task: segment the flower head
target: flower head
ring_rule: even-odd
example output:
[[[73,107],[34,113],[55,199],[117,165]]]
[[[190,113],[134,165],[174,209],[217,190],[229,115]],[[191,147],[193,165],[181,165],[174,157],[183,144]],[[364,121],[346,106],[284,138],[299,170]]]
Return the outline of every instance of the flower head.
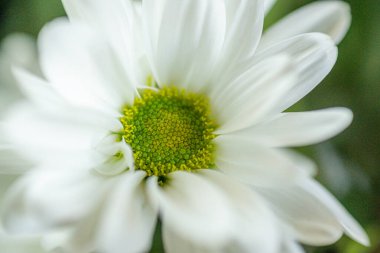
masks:
[[[21,70],[15,72],[24,91],[33,103],[16,105],[7,116],[2,130],[13,145],[37,166],[14,185],[8,196],[3,218],[6,227],[11,231],[41,232],[64,228],[69,230],[62,247],[70,252],[144,252],[149,250],[157,218],[162,219],[164,245],[168,252],[200,252],[204,250],[214,252],[282,252],[296,246],[295,241],[315,245],[334,243],[344,232],[362,243],[367,244],[367,237],[361,228],[334,198],[312,179],[314,171],[312,163],[305,158],[283,148],[313,144],[334,136],[350,124],[353,115],[348,109],[334,108],[311,112],[291,113],[283,112],[313,89],[330,71],[336,61],[337,51],[334,41],[326,35],[319,33],[298,34],[309,31],[306,26],[282,35],[277,39],[260,41],[265,10],[269,2],[254,0],[149,0],[139,1],[63,0],[70,19],[61,18],[47,25],[40,34],[39,41],[41,64],[45,80]],[[326,3],[317,8],[324,8],[332,3]],[[327,23],[326,32],[330,31],[331,25]]]

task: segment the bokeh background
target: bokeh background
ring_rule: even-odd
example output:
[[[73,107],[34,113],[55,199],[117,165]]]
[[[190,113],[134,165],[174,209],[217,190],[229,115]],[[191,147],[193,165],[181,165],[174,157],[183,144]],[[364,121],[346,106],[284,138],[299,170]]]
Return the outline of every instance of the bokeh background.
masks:
[[[355,114],[355,118],[351,127],[342,134],[328,142],[316,146],[303,148],[299,150],[314,158],[319,166],[319,179],[348,209],[363,225],[370,235],[372,244],[371,248],[365,248],[345,237],[335,245],[328,247],[315,249],[307,248],[309,253],[380,253],[380,0],[347,0],[352,9],[353,22],[350,31],[345,39],[339,46],[339,59],[333,71],[323,83],[291,110],[309,110],[335,106],[343,106],[351,108]],[[65,15],[60,0],[0,0],[0,41],[9,34],[16,32],[27,33],[35,37],[44,24],[56,17]],[[267,27],[295,9],[313,1],[311,0],[287,0],[278,2],[267,18],[265,25]],[[152,252],[163,252],[158,231]]]

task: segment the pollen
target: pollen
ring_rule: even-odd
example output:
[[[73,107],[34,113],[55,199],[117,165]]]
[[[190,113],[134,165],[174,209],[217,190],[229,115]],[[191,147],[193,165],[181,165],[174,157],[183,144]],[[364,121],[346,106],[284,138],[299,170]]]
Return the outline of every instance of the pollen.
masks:
[[[124,131],[123,135],[124,139],[131,147],[133,151],[135,162],[135,169],[146,171],[148,176],[157,176],[161,178],[174,171],[191,171],[210,168],[214,167],[214,151],[215,147],[213,141],[216,136],[213,133],[216,128],[215,121],[210,118],[210,108],[207,97],[199,94],[191,93],[179,89],[175,87],[166,87],[157,91],[149,89],[142,92],[141,97],[135,99],[133,106],[125,106],[123,110],[123,117],[120,119],[124,127]]]

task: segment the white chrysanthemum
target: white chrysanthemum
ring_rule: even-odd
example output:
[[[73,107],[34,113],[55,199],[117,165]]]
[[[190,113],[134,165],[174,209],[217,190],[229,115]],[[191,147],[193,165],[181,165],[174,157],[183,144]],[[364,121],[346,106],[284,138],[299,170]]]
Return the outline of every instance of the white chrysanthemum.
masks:
[[[349,25],[349,10],[345,4],[333,1],[314,4],[293,14],[272,28],[261,38],[265,6],[262,0],[147,0],[141,1],[65,0],[65,5],[70,21],[63,18],[52,22],[44,28],[39,37],[41,64],[46,81],[19,69],[15,72],[26,95],[33,102],[20,104],[12,109],[3,123],[2,131],[12,145],[37,166],[14,185],[8,195],[2,218],[9,231],[34,233],[64,228],[72,232],[63,246],[69,252],[144,252],[149,250],[158,216],[162,219],[163,240],[167,252],[302,252],[297,242],[314,245],[323,245],[335,242],[344,233],[364,244],[369,244],[365,232],[337,201],[313,179],[314,167],[310,161],[284,148],[307,145],[323,141],[337,134],[350,124],[353,115],[345,108],[335,108],[310,112],[282,113],[313,89],[330,71],[336,61],[337,50],[333,40],[321,33],[306,33],[312,31],[325,32],[339,42]]]

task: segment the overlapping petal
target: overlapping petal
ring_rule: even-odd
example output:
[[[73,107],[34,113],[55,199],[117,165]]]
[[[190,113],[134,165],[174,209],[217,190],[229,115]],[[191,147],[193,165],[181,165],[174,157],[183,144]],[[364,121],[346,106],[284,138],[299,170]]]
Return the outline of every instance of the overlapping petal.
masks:
[[[256,189],[273,205],[273,209],[278,215],[291,229],[298,240],[306,244],[319,246],[326,245],[336,242],[341,236],[343,232],[364,245],[368,245],[369,241],[365,232],[346,210],[340,205],[338,201],[313,179],[306,179],[299,182],[292,187],[286,189],[278,190],[271,188],[266,188]]]
[[[47,232],[54,228],[77,222],[87,215],[96,202],[102,191],[101,183],[101,179],[97,177],[89,177],[87,171],[77,164],[66,163],[66,165],[61,164],[53,166],[52,164],[46,168],[42,168],[23,178],[13,185],[6,197],[2,208],[3,214],[3,223],[9,232],[18,234]]]
[[[324,33],[328,35],[338,44],[344,37],[347,32],[351,22],[350,8],[348,4],[342,1],[317,1],[303,7],[293,12],[269,28],[264,34],[260,43],[260,48],[265,48],[276,42],[298,35],[305,33],[316,32]]]
[[[219,172],[211,170],[203,170],[198,173],[221,189],[218,190],[224,193],[230,202],[230,204],[227,208],[231,209],[231,212],[235,213],[234,218],[235,227],[233,233],[225,243],[227,252],[261,252],[274,253],[278,252],[280,243],[279,227],[276,219],[273,213],[268,207],[264,199],[248,187],[240,183]]]
[[[277,108],[283,96],[289,92],[297,80],[297,69],[292,65],[292,61],[284,55],[281,55],[276,57],[270,58],[256,65],[248,71],[237,78],[227,86],[223,88],[217,89],[210,95],[211,103],[219,122],[220,126],[215,133],[222,134],[231,132],[248,127],[252,125],[266,117],[270,117],[275,112],[272,108]]]
[[[218,60],[218,65],[213,78],[213,84],[222,87],[232,79],[235,77],[236,73],[241,73],[242,71],[252,59],[260,40],[263,27],[264,15],[264,9],[265,1],[253,0],[244,0],[240,1],[230,0],[225,0],[226,16],[226,24],[224,42],[220,58]]]
[[[335,64],[337,57],[337,49],[333,41],[326,35],[318,33],[300,35],[278,42],[272,46],[263,50],[259,50],[255,57],[255,61],[258,62],[278,54],[285,54],[289,56],[298,70],[298,78],[293,88],[289,90],[287,96],[283,98],[278,105],[277,112],[281,112],[297,102],[317,86],[329,73]]]
[[[44,166],[24,177],[11,188],[4,207],[4,223],[10,231],[34,233],[64,227],[70,229],[60,244],[69,252],[87,253],[97,251],[117,253],[147,252],[150,247],[158,214],[163,221],[163,238],[167,252],[232,252],[303,253],[296,240],[317,246],[334,242],[345,232],[354,239],[367,246],[368,239],[361,227],[330,194],[310,178],[315,174],[314,165],[303,157],[279,148],[313,144],[330,138],[348,126],[353,114],[347,109],[338,108],[302,113],[281,113],[307,94],[330,72],[337,58],[336,43],[342,39],[350,22],[348,6],[338,1],[316,3],[299,10],[271,28],[260,43],[264,16],[276,1],[272,0],[183,0],[179,1],[159,0],[132,1],[126,0],[63,0],[69,19],[59,19],[44,27],[39,40],[42,67],[46,80],[16,68],[15,73],[25,94],[35,105],[21,104],[10,111],[2,125],[6,138],[15,146],[0,146],[0,150],[16,147],[21,153],[40,162],[44,160]],[[159,88],[172,85],[209,96],[213,115],[217,119],[215,168],[186,172],[178,171],[165,175],[147,177],[146,173],[134,168],[132,148],[118,134],[123,128],[119,119],[122,106],[132,105],[139,88],[153,85],[157,82]],[[289,232],[285,240],[282,233]]]
[[[291,147],[304,146],[318,143],[329,139],[344,130],[352,122],[352,113],[349,109],[343,108],[331,108],[321,110],[306,112],[302,112],[282,113],[273,119],[266,121],[254,126],[234,133],[241,138],[248,138],[272,147]]]
[[[297,180],[301,180],[308,175],[308,171],[304,167],[304,163],[294,159],[293,160],[288,157],[288,154],[280,150],[277,150],[266,147],[255,141],[246,137],[242,137],[231,135],[225,135],[223,136],[219,136],[216,140],[217,148],[216,164],[219,169],[228,175],[250,185],[265,186],[275,186],[282,187],[294,184]]]
[[[170,174],[165,187],[158,187],[157,178],[152,177],[148,181],[148,188],[151,198],[157,201],[163,222],[173,233],[177,233],[179,236],[199,245],[218,245],[222,244],[229,239],[234,228],[235,227],[233,213],[230,212],[228,199],[217,187],[198,175],[192,173],[182,172],[178,171]]]
[[[278,0],[265,0],[265,12],[266,14],[270,11],[277,1]]]
[[[120,129],[120,123],[111,117],[101,117],[103,116],[88,110],[80,110],[73,108],[63,108],[54,112],[54,113],[40,110],[27,103],[13,107],[4,121],[3,128],[5,136],[20,153],[33,161],[43,159],[57,157],[67,152],[74,156],[76,152],[89,150],[94,147],[97,142],[111,131],[116,131]]]
[[[45,26],[39,37],[39,44],[42,69],[48,80],[58,93],[74,105],[81,106],[85,106],[109,113],[113,115],[117,115],[121,106],[126,103],[132,103],[135,95],[135,88],[120,73],[120,65],[110,49],[109,43],[86,26],[78,25],[72,25],[65,19],[58,19]]]
[[[143,180],[146,175],[143,171],[131,173],[122,176],[108,198],[102,215],[101,215],[97,238],[99,249],[105,252],[122,253],[147,252],[150,249],[157,219],[157,210],[149,203],[146,192]]]
[[[144,32],[146,43],[147,53],[154,75],[160,86],[167,85],[176,85],[196,91],[206,85],[215,65],[222,47],[225,30],[225,14],[226,10],[222,1],[216,0],[211,0],[207,1],[199,0],[168,1],[162,0],[147,0],[143,2],[143,16]]]
[[[97,0],[63,0],[63,4],[67,12],[71,22],[75,24],[85,24],[93,29],[98,35],[106,40],[110,46],[110,50],[120,65],[117,70],[119,75],[123,77],[127,85],[135,87],[145,84],[147,76],[150,72],[147,65],[147,60],[144,54],[144,49],[142,39],[141,1],[135,1],[113,0],[109,1]]]
[[[360,225],[347,211],[336,199],[332,194],[328,192],[325,188],[313,179],[309,179],[302,182],[300,185],[303,190],[315,198],[329,209],[331,213],[335,216],[345,233],[350,237],[363,245],[367,246],[371,245],[368,236],[364,230]]]

